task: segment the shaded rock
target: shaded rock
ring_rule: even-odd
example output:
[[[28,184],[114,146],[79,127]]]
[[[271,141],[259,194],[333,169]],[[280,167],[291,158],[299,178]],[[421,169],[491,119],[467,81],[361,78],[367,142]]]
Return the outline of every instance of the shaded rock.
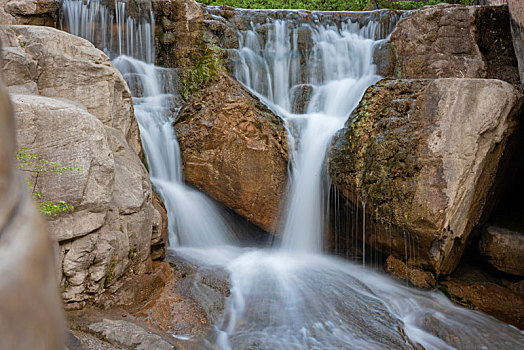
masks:
[[[377,74],[386,77],[392,77],[396,76],[396,59],[394,45],[390,42],[383,42],[375,45],[373,55],[373,61],[377,68]]]
[[[15,168],[14,156],[16,148],[13,110],[3,83],[0,80],[0,273],[2,277],[0,281],[0,328],[2,332],[0,339],[0,349],[59,349],[63,347],[64,324],[55,271],[55,259],[52,243],[44,221],[38,213],[28,193],[26,187]]]
[[[402,280],[407,280],[414,286],[422,288],[432,288],[436,286],[436,281],[434,276],[429,272],[407,266],[405,262],[393,256],[389,256],[386,261],[385,266],[385,271],[389,273]],[[408,263],[409,266],[409,260]]]
[[[302,114],[306,112],[309,103],[313,94],[313,86],[308,84],[302,84],[293,87],[291,91],[292,101],[292,113]]]
[[[138,125],[134,116],[130,91],[120,73],[115,69],[106,55],[87,41],[83,39],[52,28],[29,26],[0,26],[0,37],[4,43],[4,60],[2,69],[6,78],[6,82],[11,92],[26,93],[35,93],[43,96],[65,98],[83,105],[89,112],[100,120],[106,125],[119,130],[125,135],[127,141],[136,153],[140,155],[142,151]]]
[[[510,14],[511,28],[511,32],[513,40],[513,44],[516,56],[518,60],[518,64],[521,84],[521,88],[524,88],[524,3],[519,0],[507,0]]]
[[[454,270],[460,259],[470,232],[480,219],[508,137],[514,129],[521,102],[518,92],[510,85],[502,81],[471,79],[440,79],[436,80],[383,80],[367,90],[361,102],[335,140],[330,155],[329,169],[332,180],[347,198],[360,206],[360,198],[367,203],[366,212],[370,217],[369,223],[377,225],[377,235],[366,235],[368,245],[375,240],[384,253],[392,250],[394,256],[403,257],[407,248],[404,231],[408,233],[414,243],[417,254],[413,265],[442,274],[449,274]]]
[[[151,240],[151,256],[153,260],[164,260],[166,256],[167,247],[168,243],[168,221],[167,212],[165,207],[160,197],[153,191],[153,204],[156,209],[154,213],[153,224],[154,222]]]
[[[219,75],[212,84],[195,95],[182,110],[174,125],[182,154],[186,181],[230,207],[236,212],[267,231],[272,231],[286,186],[287,166],[286,134],[283,122],[264,106],[236,81],[227,75]]]
[[[487,78],[504,80],[512,84],[519,84],[517,61],[512,46],[509,29],[506,24],[509,19],[509,14],[506,6],[486,7],[471,7],[442,4],[436,6],[426,7],[400,20],[396,28],[391,35],[391,41],[396,49],[398,69],[396,73],[400,78]]]
[[[6,25],[9,24],[19,24],[45,26],[55,26],[58,21],[59,6],[60,2],[55,0],[0,0],[0,24]]]
[[[175,68],[186,68],[191,67],[200,60],[202,45],[202,29],[203,13],[199,4],[193,0],[183,0],[179,1],[163,0],[154,0],[152,1],[154,15],[156,22],[155,28],[156,32],[156,53],[157,51],[156,63],[164,67]]]
[[[139,350],[147,350],[151,349],[166,350],[174,350],[174,345],[167,341],[167,339],[157,334],[150,332],[134,323],[121,320],[112,321],[114,320],[105,319],[101,322],[94,323],[89,326],[90,330],[99,334],[105,339],[118,345],[129,347]]]
[[[452,301],[460,305],[485,312],[495,317],[504,322],[510,323],[521,329],[524,329],[524,296],[508,287],[508,283],[470,266],[463,266],[461,265],[451,277],[439,282],[439,289],[445,293]]]
[[[496,221],[488,224],[482,233],[479,245],[480,252],[490,264],[500,271],[519,276],[524,276],[524,228],[521,224],[505,221]]]

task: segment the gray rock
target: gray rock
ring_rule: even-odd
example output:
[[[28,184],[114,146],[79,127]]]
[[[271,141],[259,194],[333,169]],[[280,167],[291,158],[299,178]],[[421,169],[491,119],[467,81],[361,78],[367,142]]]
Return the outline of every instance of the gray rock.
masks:
[[[519,75],[520,73],[521,86],[524,90],[524,3],[520,0],[507,0],[510,14],[511,22],[511,31],[513,39],[513,43],[517,59],[518,59]]]
[[[103,321],[91,324],[88,327],[90,330],[99,334],[105,339],[115,344],[138,350],[172,350],[176,347],[163,337],[154,333],[150,332],[134,323],[120,320],[116,321],[105,319]]]

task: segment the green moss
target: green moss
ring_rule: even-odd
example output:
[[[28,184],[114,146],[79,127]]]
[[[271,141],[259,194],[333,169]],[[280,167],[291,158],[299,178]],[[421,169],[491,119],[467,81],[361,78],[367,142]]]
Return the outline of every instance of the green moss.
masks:
[[[104,287],[106,290],[113,281],[114,277],[114,271],[116,267],[117,256],[113,256],[109,265],[106,271],[104,283]]]
[[[223,60],[223,51],[217,44],[205,44],[202,53],[201,58],[194,67],[183,70],[180,72],[179,77],[181,86],[180,91],[182,96],[186,101],[195,93],[203,88],[216,76],[224,71],[222,60]]]

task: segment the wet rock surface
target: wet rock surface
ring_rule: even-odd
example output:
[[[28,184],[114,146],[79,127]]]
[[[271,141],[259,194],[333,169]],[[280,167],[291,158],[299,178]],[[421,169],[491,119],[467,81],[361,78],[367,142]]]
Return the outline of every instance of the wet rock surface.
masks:
[[[186,181],[225,204],[236,212],[267,231],[273,231],[285,190],[287,173],[287,140],[283,122],[231,77],[221,74],[207,87],[197,93],[181,111],[174,125],[182,154]]]
[[[454,302],[462,306],[473,309],[482,311],[492,315],[502,321],[512,324],[520,329],[524,329],[524,289],[522,289],[523,282],[510,276],[501,274],[498,271],[487,268],[477,261],[478,257],[475,253],[469,253],[458,268],[450,277],[440,280],[438,288],[442,291]]]
[[[507,6],[499,6],[469,7],[465,6],[441,4],[416,11],[401,20],[391,35],[391,40],[396,52],[398,69],[395,73],[398,78],[483,78],[504,80],[514,85],[518,85],[520,80],[518,75],[517,60],[513,47],[510,30],[506,24],[510,20]]]
[[[366,212],[378,226],[387,226],[391,230],[379,229],[376,237],[368,235],[369,245],[375,238],[384,249],[392,249],[396,256],[403,257],[407,249],[404,231],[408,232],[416,247],[417,255],[413,265],[442,274],[450,274],[457,266],[471,231],[480,219],[506,140],[514,129],[521,102],[517,91],[510,85],[501,81],[470,79],[440,79],[436,80],[384,80],[369,88],[360,103],[335,141],[330,154],[329,170],[333,181],[348,199],[367,202]],[[458,130],[456,125],[469,125]]]

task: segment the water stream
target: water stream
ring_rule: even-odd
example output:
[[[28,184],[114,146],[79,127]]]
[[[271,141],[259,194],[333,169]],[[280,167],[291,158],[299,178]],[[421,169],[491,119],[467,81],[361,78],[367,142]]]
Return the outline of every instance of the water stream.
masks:
[[[373,48],[377,43],[376,33],[384,31],[380,24],[370,21],[365,27],[351,21],[319,24],[291,24],[283,20],[275,20],[267,24],[269,30],[263,32],[254,24],[250,29],[238,32],[239,46],[234,72],[236,78],[257,95],[286,121],[289,130],[292,162],[288,201],[281,224],[282,245],[271,249],[240,248],[234,245],[230,228],[218,208],[206,196],[184,184],[180,152],[171,124],[177,112],[177,94],[170,71],[151,64],[154,54],[152,13],[142,11],[127,19],[126,3],[117,1],[112,9],[96,1],[66,0],[63,7],[65,27],[75,34],[91,39],[107,52],[130,86],[153,184],[164,200],[170,220],[170,244],[175,254],[203,266],[227,270],[230,276],[231,293],[222,317],[214,326],[214,334],[202,342],[202,347],[226,349],[402,349],[418,348],[435,349],[515,349],[523,346],[524,336],[518,330],[482,313],[456,307],[440,293],[411,289],[373,270],[322,253],[326,214],[327,182],[324,172],[325,155],[332,137],[341,128],[368,86],[380,79],[372,62]],[[88,29],[95,26],[116,28],[101,35],[110,39],[96,40]],[[306,94],[307,102],[297,98]],[[308,44],[304,50],[304,35]]]

